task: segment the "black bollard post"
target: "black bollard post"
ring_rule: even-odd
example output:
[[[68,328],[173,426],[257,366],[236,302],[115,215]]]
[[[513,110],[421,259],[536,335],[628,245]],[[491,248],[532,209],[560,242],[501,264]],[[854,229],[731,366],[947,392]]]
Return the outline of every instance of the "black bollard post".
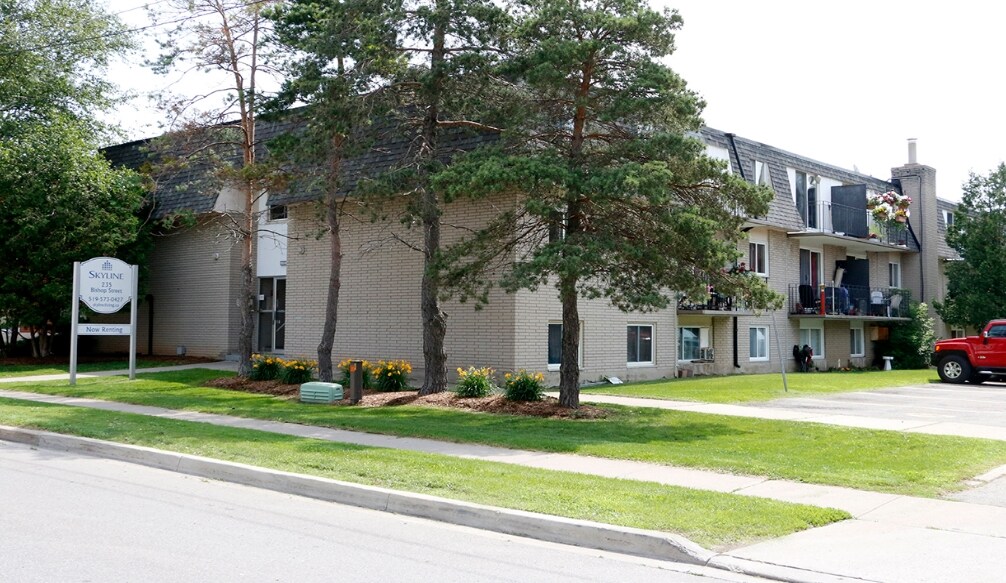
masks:
[[[362,399],[363,383],[363,362],[359,360],[354,360],[350,362],[350,404],[356,404]]]

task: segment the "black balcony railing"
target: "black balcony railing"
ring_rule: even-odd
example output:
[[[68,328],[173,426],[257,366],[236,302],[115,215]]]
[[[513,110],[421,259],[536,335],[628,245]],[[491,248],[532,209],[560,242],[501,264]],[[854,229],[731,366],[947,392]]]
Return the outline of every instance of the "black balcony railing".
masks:
[[[876,221],[869,210],[828,202],[820,202],[808,211],[815,214],[808,221],[812,226],[807,230],[836,234],[893,245],[902,246],[915,251],[919,250],[918,244],[909,231],[907,223],[898,223],[890,221]]]
[[[678,311],[723,311],[728,312],[745,310],[743,302],[737,301],[732,297],[720,294],[714,291],[712,291],[702,297],[693,297],[681,295],[679,298],[677,307]]]
[[[902,288],[854,286],[834,287],[828,286],[821,287],[802,284],[789,285],[788,304],[789,313],[794,314],[827,316],[831,315],[873,317],[907,317],[907,309],[911,299],[910,291]]]

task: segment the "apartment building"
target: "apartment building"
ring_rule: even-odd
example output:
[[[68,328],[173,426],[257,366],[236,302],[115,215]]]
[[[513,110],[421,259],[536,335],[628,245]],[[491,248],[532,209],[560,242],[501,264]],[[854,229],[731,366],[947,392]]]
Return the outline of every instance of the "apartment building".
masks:
[[[954,205],[935,196],[935,169],[916,162],[913,144],[906,164],[893,168],[889,180],[870,177],[707,127],[699,133],[711,156],[728,162],[729,170],[776,193],[765,217],[747,217],[741,259],[734,268],[750,270],[787,299],[783,310],[758,313],[712,290],[704,298],[680,297],[673,308],[651,313],[623,313],[603,300],[581,301],[581,378],[585,383],[609,377],[636,380],[696,374],[727,374],[795,370],[792,346],[811,346],[816,368],[873,365],[878,358],[874,343],[887,337],[891,325],[906,319],[906,309],[912,301],[942,299],[945,288],[944,263],[954,257],[943,236]],[[156,353],[227,357],[236,353],[238,326],[239,249],[218,220],[234,208],[227,193],[174,191],[159,201],[158,216],[189,209],[200,217],[197,226],[159,236],[149,262],[149,294],[140,307],[140,351]],[[341,226],[344,255],[335,358],[406,359],[420,376],[423,361],[419,304],[422,269],[421,232],[397,220],[394,204],[384,211],[387,220],[375,220],[350,206]],[[321,227],[315,192],[294,189],[262,198],[262,230],[255,245],[259,295],[256,341],[258,351],[315,358],[323,324],[330,261],[328,236]],[[454,301],[446,302],[448,370],[472,365],[543,371],[558,382],[561,307],[554,287],[508,294],[495,289],[484,309]],[[448,204],[443,219],[445,245],[517,201],[494,200]],[[869,196],[892,191],[911,197],[910,216],[905,223],[876,222],[867,208]],[[355,173],[381,167],[408,149],[407,141],[389,143],[348,165]],[[142,158],[140,142],[109,148],[112,160],[138,166]],[[456,136],[457,149],[478,147],[478,139]],[[109,337],[103,347],[122,349]],[[940,336],[952,334],[940,323]]]

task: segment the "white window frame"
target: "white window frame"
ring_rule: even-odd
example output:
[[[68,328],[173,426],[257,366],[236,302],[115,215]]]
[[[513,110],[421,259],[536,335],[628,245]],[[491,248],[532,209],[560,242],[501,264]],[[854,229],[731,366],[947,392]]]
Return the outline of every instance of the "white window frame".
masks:
[[[800,325],[799,343],[801,347],[805,344],[810,345],[814,352],[812,360],[823,360],[825,357],[825,343],[824,322],[819,320],[812,320],[802,319]],[[813,336],[812,331],[816,331],[819,335],[819,346],[815,346],[809,337]],[[809,332],[805,337],[805,331]]]
[[[953,226],[954,222],[954,211],[950,210],[944,210],[944,224],[946,229],[949,230]]]
[[[758,233],[752,232],[749,234],[748,257],[748,269],[762,277],[769,277],[769,261],[768,238],[765,233]],[[757,265],[755,260],[757,256],[756,251],[758,246],[763,247],[762,255],[763,257],[763,265]]]
[[[583,367],[584,343],[584,321],[580,320],[580,326],[578,344],[578,366],[582,369]],[[546,358],[547,370],[552,371],[558,371],[561,367],[561,362],[557,363],[548,363],[548,345],[546,339]],[[558,325],[561,331],[562,324],[562,320],[551,320],[547,323],[549,328],[553,325]],[[561,346],[560,348],[560,358],[561,356]]]
[[[755,166],[755,184],[762,186],[772,187],[771,176],[769,167],[766,162],[755,160],[754,164]]]
[[[709,327],[694,325],[679,325],[677,328],[677,335],[676,358],[678,363],[686,363],[699,358],[692,358],[682,359],[682,350],[683,344],[681,341],[682,329],[695,329],[699,331],[699,349],[711,347],[711,332]]]
[[[751,326],[749,329],[749,361],[754,362],[765,362],[770,360],[769,333],[769,327],[765,326]],[[762,331],[764,346],[764,355],[751,355],[751,348],[754,346],[751,340],[759,330]]]
[[[954,339],[955,338],[963,338],[967,336],[966,331],[962,328],[950,328],[950,338]]]
[[[633,361],[628,361],[628,349],[626,357],[627,367],[651,367],[655,365],[656,341],[656,336],[655,332],[656,326],[653,322],[628,322],[626,326],[626,330],[631,327],[646,327],[650,328],[650,360],[646,361],[639,360]],[[637,344],[638,342],[638,332],[637,334]],[[638,355],[638,347],[637,349],[637,357]]]
[[[889,287],[894,288],[902,288],[902,274],[900,261],[889,261]]]
[[[862,322],[850,322],[850,357],[865,357],[865,334],[863,324]],[[859,350],[855,351],[858,346]]]
[[[266,222],[272,223],[281,222],[286,222],[289,217],[289,209],[288,205],[282,204],[268,204],[266,211]],[[275,217],[273,213],[279,213],[281,208],[281,216]]]

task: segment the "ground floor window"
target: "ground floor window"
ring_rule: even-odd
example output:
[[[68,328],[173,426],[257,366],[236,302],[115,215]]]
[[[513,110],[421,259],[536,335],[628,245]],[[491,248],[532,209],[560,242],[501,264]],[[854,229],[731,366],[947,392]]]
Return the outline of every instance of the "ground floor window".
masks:
[[[700,360],[704,358],[703,349],[708,349],[709,345],[709,329],[702,327],[678,327],[677,360],[682,361]]]
[[[822,322],[812,322],[810,323],[801,323],[800,336],[800,346],[809,345],[813,351],[813,357],[816,359],[824,357],[824,331]]]
[[[865,356],[865,348],[864,331],[862,323],[850,323],[850,357],[860,357]]]
[[[966,337],[965,330],[960,328],[952,328],[950,331],[950,338],[962,338]]]
[[[765,361],[769,360],[768,343],[768,327],[749,327],[749,359],[752,361]]]
[[[258,308],[258,344],[257,351],[262,352],[283,352],[285,345],[285,310],[286,278],[260,278],[259,283]]]
[[[547,363],[549,370],[560,370],[562,359],[562,333],[563,325],[559,322],[550,322],[548,325],[548,334]],[[578,363],[582,368],[583,364],[583,323],[581,320],[578,348]]]
[[[631,365],[634,364],[653,364],[653,326],[642,324],[631,324],[627,326],[627,363]]]

